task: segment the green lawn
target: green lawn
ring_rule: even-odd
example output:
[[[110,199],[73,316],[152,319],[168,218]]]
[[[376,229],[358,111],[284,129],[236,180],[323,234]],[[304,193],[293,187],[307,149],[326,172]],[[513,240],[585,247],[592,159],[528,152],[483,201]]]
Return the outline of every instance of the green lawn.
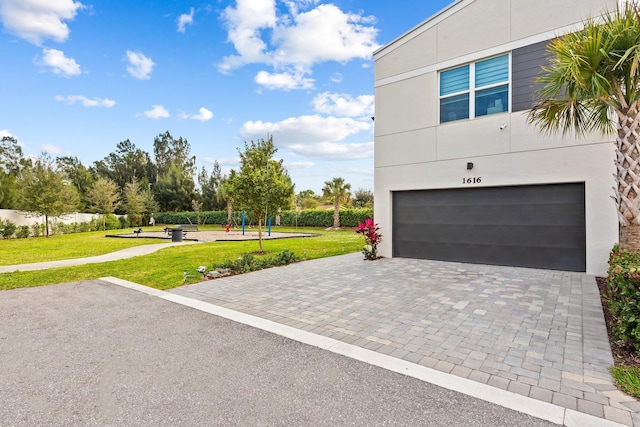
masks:
[[[257,252],[258,248],[258,241],[239,241],[237,242],[216,242],[170,247],[149,255],[123,260],[104,263],[52,269],[44,271],[30,271],[0,274],[0,290],[10,289],[93,279],[106,276],[113,276],[159,289],[169,289],[183,285],[183,271],[187,270],[189,275],[187,283],[198,281],[200,276],[195,269],[202,265],[211,266],[229,259],[235,259],[245,253]],[[301,258],[311,259],[360,251],[363,244],[363,238],[351,230],[328,231],[323,229],[298,228],[297,232],[320,233],[321,236],[270,240],[263,240],[263,246],[267,256],[287,249],[292,251]],[[13,245],[17,242],[24,246],[14,246],[15,250],[31,251],[29,243],[37,244],[38,260],[50,260],[59,259],[57,251],[80,254],[74,257],[94,255],[99,253],[90,252],[90,247],[111,244],[112,241],[132,244],[159,243],[157,239],[125,239],[105,238],[103,233],[94,237],[82,235],[95,233],[72,234],[65,236],[67,239],[42,238],[4,241],[0,241],[0,257],[6,251],[5,244]],[[278,228],[278,231],[295,231],[294,229]],[[3,264],[14,264],[17,262],[7,262],[3,259]],[[129,246],[121,246],[111,250],[121,249]]]
[[[35,238],[0,240],[0,265],[11,265],[68,259],[100,255],[131,247],[147,244],[155,244],[163,242],[163,240],[153,239],[139,239],[105,238],[105,234],[132,233],[132,229],[102,231],[50,236],[49,238],[41,237]]]

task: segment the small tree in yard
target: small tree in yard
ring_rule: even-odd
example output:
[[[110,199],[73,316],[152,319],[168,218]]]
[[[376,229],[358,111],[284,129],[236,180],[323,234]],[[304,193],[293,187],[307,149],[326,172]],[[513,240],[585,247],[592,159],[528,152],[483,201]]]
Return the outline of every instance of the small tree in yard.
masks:
[[[103,230],[106,230],[106,222],[105,218],[107,214],[112,214],[118,205],[119,195],[117,185],[115,182],[107,178],[101,178],[103,177],[97,179],[89,190],[87,196],[87,200],[95,212],[102,214],[103,224]]]
[[[77,189],[67,181],[63,173],[58,171],[49,157],[43,156],[36,161],[32,167],[24,170],[17,181],[17,190],[19,198],[18,208],[28,216],[45,216],[45,222],[46,236],[49,237],[49,219],[63,216],[77,211],[79,200]]]
[[[144,201],[144,197],[140,189],[139,182],[135,178],[133,181],[126,184],[123,191],[123,200],[122,205],[127,215],[130,226],[137,226],[141,225],[142,219],[142,215],[145,210]]]
[[[274,145],[271,136],[266,142],[263,138],[259,142],[244,143],[244,152],[239,150],[241,161],[239,172],[231,171],[229,181],[234,204],[240,209],[248,212],[251,218],[258,221],[259,250],[263,253],[262,236],[262,228],[263,220],[269,212],[273,212],[290,207],[290,201],[294,191],[294,186],[283,164],[282,160],[278,161],[271,159],[277,150]]]
[[[640,251],[640,12],[630,2],[615,13],[607,13],[602,18],[586,20],[583,29],[555,39],[549,46],[550,62],[538,79],[541,87],[538,91],[538,100],[529,113],[529,121],[546,133],[575,133],[580,135],[592,132],[616,135],[616,170],[615,199],[620,227],[620,247],[635,252]]]

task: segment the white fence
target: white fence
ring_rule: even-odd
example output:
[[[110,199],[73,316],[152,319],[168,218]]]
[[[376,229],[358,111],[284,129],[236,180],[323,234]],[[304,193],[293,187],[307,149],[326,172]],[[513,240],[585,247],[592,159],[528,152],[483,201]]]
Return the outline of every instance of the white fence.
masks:
[[[19,226],[25,225],[29,226],[36,223],[43,224],[45,220],[44,216],[35,216],[29,217],[16,210],[12,210],[0,209],[0,217],[4,220],[9,220]],[[61,222],[67,224],[89,222],[94,218],[100,217],[98,214],[82,213],[74,213],[60,217],[54,218],[50,217],[49,220],[50,224],[53,222]]]

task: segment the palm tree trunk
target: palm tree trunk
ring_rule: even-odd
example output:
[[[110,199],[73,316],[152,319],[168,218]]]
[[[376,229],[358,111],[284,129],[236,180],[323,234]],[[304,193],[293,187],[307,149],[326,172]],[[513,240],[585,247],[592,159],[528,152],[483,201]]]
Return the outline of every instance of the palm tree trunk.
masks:
[[[335,228],[339,228],[340,226],[340,220],[339,211],[340,205],[336,195],[336,200],[334,203],[334,220],[333,227]]]
[[[618,135],[616,139],[616,180],[617,190],[614,198],[617,207],[620,226],[619,237],[620,248],[635,252],[640,252],[640,126],[640,113],[637,109],[637,104],[634,102],[629,109],[619,116],[619,124]]]
[[[634,224],[629,225],[620,227],[619,240],[620,248],[625,249],[631,252],[640,252],[640,225]]]

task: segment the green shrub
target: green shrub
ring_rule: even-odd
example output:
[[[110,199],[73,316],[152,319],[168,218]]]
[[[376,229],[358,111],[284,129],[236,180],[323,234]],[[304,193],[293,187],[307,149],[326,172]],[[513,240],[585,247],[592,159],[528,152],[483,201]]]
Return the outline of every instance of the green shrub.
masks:
[[[631,253],[625,250],[620,250],[618,245],[615,245],[609,257],[609,268],[607,280],[608,292],[607,298],[609,308],[613,317],[612,322],[612,331],[616,340],[623,346],[630,346],[640,353],[640,253]]]
[[[275,255],[272,259],[274,266],[280,266],[290,264],[298,261],[299,259],[296,257],[295,253],[287,249]]]
[[[26,225],[24,225],[19,227],[16,233],[16,237],[19,238],[28,238],[30,234],[30,227]]]
[[[107,214],[104,219],[104,227],[108,230],[113,230],[122,228],[120,219],[113,214]],[[103,221],[102,217],[98,217],[97,220],[99,224],[100,229],[102,229],[103,225]]]
[[[5,220],[3,221],[0,217],[0,234],[3,238],[8,239],[9,239],[13,236],[17,229],[17,225],[11,221],[9,220]]]
[[[54,221],[50,226],[50,231],[51,229],[53,235],[67,234],[68,232],[68,225],[60,221]]]
[[[118,223],[119,223],[115,228],[123,229],[128,228],[129,224],[128,218],[123,216],[119,216],[121,217],[117,217]]]
[[[299,260],[292,251],[285,250],[271,257],[256,257],[251,254],[244,254],[235,260],[227,260],[220,264],[214,265],[213,269],[229,269],[232,273],[237,274],[246,273],[272,267],[286,265],[295,262]]]
[[[41,230],[41,226],[39,223],[35,223],[30,226],[31,230],[31,234],[35,237],[39,237],[42,233]]]

